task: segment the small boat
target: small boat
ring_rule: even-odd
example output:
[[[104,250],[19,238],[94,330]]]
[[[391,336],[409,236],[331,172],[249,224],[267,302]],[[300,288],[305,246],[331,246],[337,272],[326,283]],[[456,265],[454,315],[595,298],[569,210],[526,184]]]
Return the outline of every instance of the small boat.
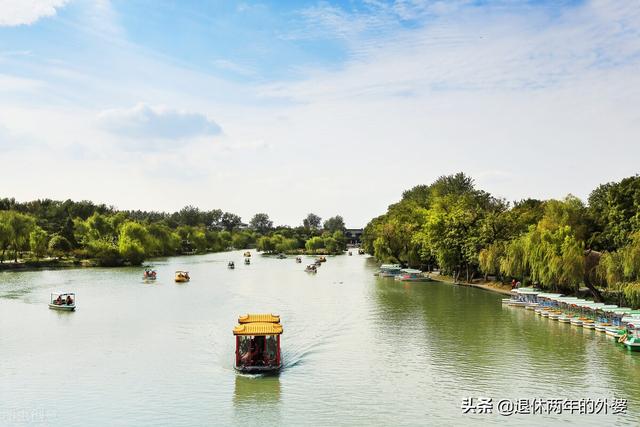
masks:
[[[397,275],[401,273],[402,267],[398,264],[384,264],[380,266],[380,271],[376,274],[380,277],[394,277]]]
[[[619,342],[629,349],[633,351],[640,351],[640,328],[636,328],[635,324],[631,323],[628,323],[625,333],[619,338]]]
[[[52,293],[50,296],[50,302],[48,305],[50,309],[62,311],[74,311],[76,307],[76,300],[75,293]]]
[[[143,274],[143,279],[146,280],[156,280],[157,276],[157,272],[155,270],[149,269],[145,269],[144,273]]]
[[[359,255],[364,255],[365,253],[365,251],[361,249],[359,249],[358,252]]]
[[[572,318],[570,323],[575,326],[582,326],[585,319],[581,317],[575,317],[573,318]]]
[[[276,258],[279,259],[285,259],[288,257],[285,254],[281,253],[279,253]]]
[[[247,265],[251,264],[250,263],[250,258],[245,258],[244,260],[244,264]]]
[[[296,260],[296,263],[302,263],[302,258],[299,256],[297,256],[295,260]]]
[[[423,272],[421,270],[413,269],[402,269],[400,273],[395,276],[395,280],[401,281],[414,282],[419,282],[432,281],[429,277],[424,276]]]
[[[235,263],[232,261],[230,261],[227,266],[228,266],[229,269],[234,269],[235,267]]]
[[[245,253],[244,251],[244,257],[247,258],[251,257],[251,253],[250,251],[246,251]]]
[[[311,273],[317,273],[317,266],[315,265],[308,265],[305,269],[306,272]]]
[[[348,255],[350,256],[354,255],[352,253],[352,251],[348,251]]]
[[[238,317],[238,324],[233,330],[236,343],[234,367],[237,371],[248,374],[271,373],[278,372],[282,366],[280,340],[283,330],[279,315],[267,314],[249,314]]]
[[[316,267],[320,267],[322,264],[323,263],[319,260],[315,260],[314,264]]]
[[[176,271],[175,274],[175,282],[182,283],[190,281],[190,277],[188,272],[186,271]]]
[[[611,326],[613,327],[609,327],[605,328],[605,332],[607,336],[617,339],[624,335],[625,331],[621,326]]]
[[[324,256],[319,256],[317,260],[322,263],[327,261],[327,258]]]

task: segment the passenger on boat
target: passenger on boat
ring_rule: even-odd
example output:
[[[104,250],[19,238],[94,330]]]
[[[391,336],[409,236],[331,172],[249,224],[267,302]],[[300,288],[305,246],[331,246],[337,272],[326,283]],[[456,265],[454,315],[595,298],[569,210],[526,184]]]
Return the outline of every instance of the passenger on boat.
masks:
[[[57,295],[59,296],[54,300],[54,304],[58,305],[62,305],[63,303],[63,299],[62,301],[61,295]]]
[[[66,305],[71,305],[73,304],[73,300],[69,294],[66,299]]]

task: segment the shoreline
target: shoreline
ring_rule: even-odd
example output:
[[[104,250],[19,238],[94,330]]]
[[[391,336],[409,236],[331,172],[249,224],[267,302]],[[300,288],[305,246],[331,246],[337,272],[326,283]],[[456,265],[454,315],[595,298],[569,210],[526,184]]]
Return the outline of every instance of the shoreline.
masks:
[[[453,285],[465,287],[471,287],[505,295],[511,295],[510,290],[501,288],[497,286],[491,286],[491,283],[497,284],[496,282],[489,282],[485,284],[475,283],[454,282],[453,278],[449,276],[433,275],[429,276],[432,280]]]

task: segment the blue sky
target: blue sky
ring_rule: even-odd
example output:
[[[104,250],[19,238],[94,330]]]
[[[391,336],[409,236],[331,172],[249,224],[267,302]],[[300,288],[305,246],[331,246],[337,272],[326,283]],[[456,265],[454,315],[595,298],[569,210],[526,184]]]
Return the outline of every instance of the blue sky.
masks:
[[[27,200],[40,197],[90,199],[123,208],[173,210],[187,204],[233,211],[247,219],[257,211],[267,211],[277,223],[297,224],[306,213],[315,212],[324,217],[341,213],[350,225],[359,226],[385,210],[407,188],[461,170],[473,176],[480,187],[506,199],[562,197],[570,192],[584,198],[598,184],[638,173],[640,114],[640,5],[632,1],[476,1],[460,0],[274,1],[262,2],[114,0],[5,0],[0,3],[0,139],[2,195]]]

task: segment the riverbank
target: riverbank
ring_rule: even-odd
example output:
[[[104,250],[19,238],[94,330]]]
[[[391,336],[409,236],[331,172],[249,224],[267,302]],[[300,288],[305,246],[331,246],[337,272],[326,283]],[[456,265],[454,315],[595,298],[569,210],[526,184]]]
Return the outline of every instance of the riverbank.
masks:
[[[472,287],[502,294],[506,295],[510,295],[511,290],[510,285],[505,285],[499,282],[471,283],[455,282],[453,277],[451,276],[431,274],[429,277],[433,280],[451,284],[459,286]]]

